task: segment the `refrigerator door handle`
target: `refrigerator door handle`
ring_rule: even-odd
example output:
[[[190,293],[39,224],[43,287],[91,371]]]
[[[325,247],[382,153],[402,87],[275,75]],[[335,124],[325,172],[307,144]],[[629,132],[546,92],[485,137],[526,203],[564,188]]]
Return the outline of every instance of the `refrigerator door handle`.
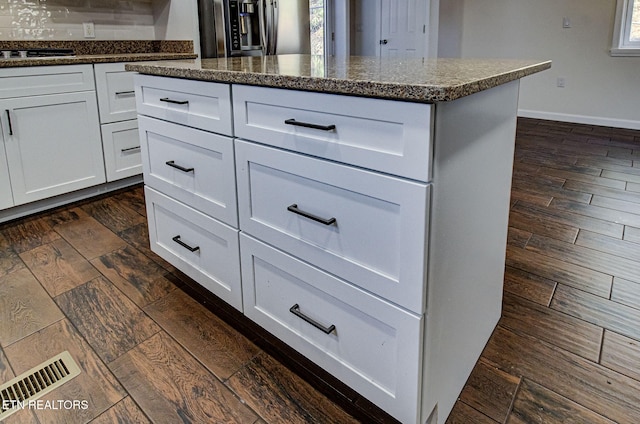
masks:
[[[260,33],[260,37],[263,55],[267,54],[267,25],[265,9],[266,7],[266,0],[258,0],[259,18]]]
[[[266,55],[270,55],[274,54],[272,47],[273,31],[273,24],[274,26],[273,17],[273,0],[265,0],[266,8],[265,12],[266,16],[267,28],[266,51]]]
[[[272,24],[271,29],[272,33],[271,40],[271,54],[277,54],[277,45],[278,23],[279,25],[278,18],[279,14],[278,11],[278,7],[277,0],[270,0],[272,4],[271,12],[272,16]]]

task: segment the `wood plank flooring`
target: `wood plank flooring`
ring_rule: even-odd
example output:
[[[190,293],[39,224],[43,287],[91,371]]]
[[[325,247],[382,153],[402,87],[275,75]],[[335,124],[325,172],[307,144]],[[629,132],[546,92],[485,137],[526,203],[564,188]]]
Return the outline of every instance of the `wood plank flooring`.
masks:
[[[88,399],[88,409],[21,411],[8,419],[6,423],[148,423],[152,422],[233,423],[394,423],[390,418],[347,387],[285,349],[221,303],[202,296],[189,279],[149,250],[143,190],[135,187],[0,226],[0,378],[5,381],[63,350],[69,350],[84,372],[44,399]],[[505,275],[503,315],[448,419],[448,424],[469,423],[640,423],[640,132],[635,131],[520,118],[518,124]]]
[[[635,131],[519,118],[517,133],[502,316],[448,422],[509,423],[639,423],[640,419],[640,199],[638,195],[640,172],[640,131]],[[507,401],[495,402],[504,398],[506,381],[516,385]],[[489,380],[479,385],[479,379]],[[487,366],[495,373],[487,373]]]

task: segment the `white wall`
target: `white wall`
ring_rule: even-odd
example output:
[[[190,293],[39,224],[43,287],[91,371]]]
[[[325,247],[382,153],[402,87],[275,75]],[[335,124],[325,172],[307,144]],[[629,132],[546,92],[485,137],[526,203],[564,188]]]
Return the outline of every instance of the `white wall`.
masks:
[[[199,34],[197,0],[153,0],[153,10],[155,25],[155,31],[156,39],[161,40],[194,40],[194,51],[199,54],[200,50],[199,43]]]
[[[443,0],[440,2],[439,19],[439,28],[437,52],[438,57],[456,58],[461,56],[462,40],[462,32],[464,0]]]
[[[446,0],[441,3],[441,7],[448,1],[456,1],[463,4],[463,9],[460,51],[462,57],[491,57],[549,59],[553,61],[552,69],[522,80],[519,106],[520,115],[550,119],[640,129],[640,57],[611,57],[607,51],[610,47],[615,11],[615,0]],[[570,18],[572,28],[562,29],[563,16]],[[565,78],[566,88],[558,88],[556,82],[559,77]],[[452,29],[441,26],[441,41],[445,32]]]

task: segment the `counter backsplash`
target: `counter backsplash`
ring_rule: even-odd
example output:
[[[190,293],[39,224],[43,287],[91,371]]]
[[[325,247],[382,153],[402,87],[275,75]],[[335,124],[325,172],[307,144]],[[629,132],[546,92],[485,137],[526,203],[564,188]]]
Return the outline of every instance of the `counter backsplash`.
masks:
[[[82,22],[96,22],[96,38],[104,40],[131,39],[154,39],[154,3],[150,0],[40,0],[36,1],[14,0],[0,0],[0,39],[7,40],[32,40],[37,39],[80,40],[84,38]]]

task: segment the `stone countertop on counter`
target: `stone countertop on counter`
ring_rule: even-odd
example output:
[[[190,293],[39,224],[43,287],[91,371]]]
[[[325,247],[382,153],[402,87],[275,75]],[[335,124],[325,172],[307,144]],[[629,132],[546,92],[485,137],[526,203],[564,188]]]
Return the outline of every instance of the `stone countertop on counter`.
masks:
[[[248,57],[128,64],[125,69],[152,75],[221,82],[253,85],[408,101],[432,103],[458,99],[550,68],[551,61],[504,59],[407,59],[351,56],[343,58],[305,55],[280,55],[278,56]]]
[[[86,55],[63,56],[49,57],[16,58],[8,59],[0,59],[0,69],[5,68],[36,66],[66,65],[81,64],[108,63],[164,60],[195,59],[197,55],[190,53],[137,53],[119,54]]]
[[[56,40],[22,40],[12,41],[0,40],[0,50],[18,51],[23,50],[27,51],[42,49],[67,49],[75,52],[70,56],[59,56],[0,59],[0,68],[8,68],[34,66],[63,65],[98,63],[129,62],[186,59],[194,59],[198,57],[193,52],[193,41],[189,40]]]

